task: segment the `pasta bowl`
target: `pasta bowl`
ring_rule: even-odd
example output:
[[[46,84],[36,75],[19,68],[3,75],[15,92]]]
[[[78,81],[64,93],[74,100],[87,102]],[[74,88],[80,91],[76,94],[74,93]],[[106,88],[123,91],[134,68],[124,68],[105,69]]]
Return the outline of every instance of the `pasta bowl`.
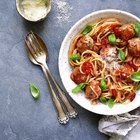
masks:
[[[79,93],[72,93],[72,89],[77,85],[71,80],[70,75],[72,71],[72,69],[69,63],[68,53],[71,41],[88,23],[100,20],[107,18],[116,18],[120,21],[124,23],[136,23],[140,24],[140,19],[134,15],[133,15],[130,13],[124,11],[111,9],[106,9],[108,10],[103,10],[92,12],[94,13],[89,14],[81,19],[70,28],[72,29],[69,30],[62,43],[59,54],[59,68],[60,76],[65,88],[74,101],[82,107],[94,113],[105,115],[113,115],[122,114],[133,110],[140,106],[140,102],[139,104],[140,96],[140,92],[138,91],[136,92],[136,96],[134,100],[132,102],[123,104],[119,103],[117,103],[112,107],[114,108],[109,108],[108,106],[103,104],[99,102],[99,103],[94,105],[90,103],[90,101],[86,98],[85,97],[84,92],[82,91]]]

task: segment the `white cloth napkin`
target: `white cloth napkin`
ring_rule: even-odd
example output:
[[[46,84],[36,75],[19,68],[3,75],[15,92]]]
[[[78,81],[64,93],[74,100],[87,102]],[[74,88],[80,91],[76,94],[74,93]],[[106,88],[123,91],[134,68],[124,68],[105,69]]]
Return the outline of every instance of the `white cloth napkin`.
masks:
[[[122,115],[110,116],[103,116],[99,122],[99,128],[98,126],[99,131],[105,134],[110,136],[110,140],[140,140],[140,121],[139,123],[140,117],[140,107],[135,110],[129,113],[121,114]]]

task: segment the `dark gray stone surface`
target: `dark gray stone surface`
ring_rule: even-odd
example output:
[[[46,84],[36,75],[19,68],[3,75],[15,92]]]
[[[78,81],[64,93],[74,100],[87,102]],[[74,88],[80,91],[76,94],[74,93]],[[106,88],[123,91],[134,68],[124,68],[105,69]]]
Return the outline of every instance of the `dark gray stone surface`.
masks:
[[[64,88],[61,82],[58,69],[58,60],[59,50],[63,39],[70,28],[76,21],[87,14],[97,10],[111,8],[124,10],[134,14],[139,17],[140,15],[140,0],[71,0],[62,0],[67,2],[68,9],[67,14],[69,13],[69,22],[65,18],[61,21],[58,20],[59,16],[66,16],[61,13],[65,11],[58,12],[58,9],[57,0],[52,0],[52,9],[50,13],[47,18],[43,22],[35,23],[28,22],[21,18],[19,14],[17,13],[15,5],[15,0],[1,0],[0,3],[0,79],[1,77],[0,84],[0,140],[72,140],[106,140],[109,138],[98,131],[98,121],[101,116],[87,111],[78,105],[68,96],[73,105],[78,109],[79,115],[76,119],[71,119],[68,125],[63,126],[59,124],[56,118],[56,114],[50,97],[49,92],[46,81],[42,72],[40,68],[32,64],[27,57],[26,52],[24,46],[24,38],[27,32],[31,30],[35,31],[43,37],[48,46],[49,53],[49,58],[48,63],[49,67],[59,84]],[[31,82],[35,83],[39,86],[41,93],[40,99],[38,101],[34,101],[30,94],[29,89],[29,83]]]

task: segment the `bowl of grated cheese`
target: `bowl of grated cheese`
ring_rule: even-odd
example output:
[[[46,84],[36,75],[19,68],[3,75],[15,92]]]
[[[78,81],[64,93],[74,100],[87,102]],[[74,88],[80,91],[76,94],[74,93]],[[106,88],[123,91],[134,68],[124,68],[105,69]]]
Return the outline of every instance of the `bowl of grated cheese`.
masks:
[[[46,18],[46,17],[50,11],[51,9],[51,0],[16,0],[16,5],[18,13],[25,19],[29,21],[35,22],[40,21]]]

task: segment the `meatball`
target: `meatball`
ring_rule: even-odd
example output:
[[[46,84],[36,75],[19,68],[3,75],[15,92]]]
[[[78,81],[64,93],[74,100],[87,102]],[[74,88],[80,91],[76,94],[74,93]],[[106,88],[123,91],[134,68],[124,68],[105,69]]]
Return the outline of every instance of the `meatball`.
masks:
[[[78,52],[81,53],[87,50],[92,50],[93,45],[94,41],[93,40],[90,36],[86,35],[85,35],[79,39],[76,45],[77,47]]]
[[[134,72],[134,70],[131,66],[126,63],[127,64],[125,64],[120,68],[121,70],[121,75],[125,77],[129,77],[130,74]]]
[[[126,41],[134,37],[135,35],[135,33],[132,25],[130,24],[125,24],[123,25],[119,28],[119,29],[121,33],[121,38]]]
[[[90,99],[97,99],[101,94],[101,90],[99,84],[100,84],[99,81],[95,80],[93,80],[90,82],[89,83],[86,87],[85,92],[86,97]]]
[[[79,69],[79,67],[75,67],[73,71],[70,76],[73,81],[77,84],[79,84],[83,82],[86,82],[87,78],[87,75],[86,74],[82,74]]]
[[[124,65],[119,68],[121,69],[117,69],[115,72],[115,75],[123,80],[128,81],[126,82],[131,82],[131,80],[129,76],[130,76],[130,73],[131,75],[134,71],[134,70],[131,66],[126,63]]]
[[[140,38],[134,38],[128,41],[129,44],[128,47],[129,53],[133,56],[140,56]]]

